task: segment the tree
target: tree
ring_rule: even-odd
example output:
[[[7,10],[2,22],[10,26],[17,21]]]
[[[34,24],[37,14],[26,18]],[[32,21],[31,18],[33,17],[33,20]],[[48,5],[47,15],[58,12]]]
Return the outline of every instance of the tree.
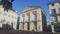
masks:
[[[2,2],[4,10],[7,10],[7,13],[9,9],[12,9],[12,2],[15,0],[2,0]]]

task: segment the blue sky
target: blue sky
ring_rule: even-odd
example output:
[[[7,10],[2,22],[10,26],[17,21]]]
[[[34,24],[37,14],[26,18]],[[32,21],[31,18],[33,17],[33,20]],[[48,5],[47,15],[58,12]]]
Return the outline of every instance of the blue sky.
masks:
[[[14,0],[13,5],[13,9],[17,10],[18,11],[18,15],[20,15],[20,12],[27,6],[40,6],[45,10],[46,14],[47,21],[49,21],[50,18],[48,6],[47,4],[50,2],[55,1],[53,0]]]

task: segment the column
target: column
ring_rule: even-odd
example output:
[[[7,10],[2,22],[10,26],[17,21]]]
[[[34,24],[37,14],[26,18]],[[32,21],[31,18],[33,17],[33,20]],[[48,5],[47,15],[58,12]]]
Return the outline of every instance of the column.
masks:
[[[35,29],[34,24],[33,22],[30,22],[30,31],[34,31],[34,27]]]
[[[24,26],[24,30],[26,30],[27,32],[28,28],[28,14],[27,16],[28,10],[26,13],[25,11],[25,15]]]

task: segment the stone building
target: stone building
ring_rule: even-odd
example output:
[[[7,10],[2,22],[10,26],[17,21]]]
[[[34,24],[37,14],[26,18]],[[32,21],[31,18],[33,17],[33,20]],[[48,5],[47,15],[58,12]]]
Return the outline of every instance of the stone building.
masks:
[[[41,31],[41,32],[45,30],[47,25],[46,24],[46,15],[44,11],[41,7],[37,6],[28,6],[30,7],[26,7],[20,14],[20,21],[19,30],[32,31]]]
[[[51,22],[58,23],[60,23],[60,0],[56,0],[52,2],[51,2],[48,4],[50,13],[50,18]]]
[[[10,11],[9,9],[7,13],[6,9],[5,12],[3,6],[0,2],[0,27],[4,29],[5,29],[9,28],[7,29],[11,28],[16,29],[17,23],[17,21],[18,15],[16,11],[12,9]]]

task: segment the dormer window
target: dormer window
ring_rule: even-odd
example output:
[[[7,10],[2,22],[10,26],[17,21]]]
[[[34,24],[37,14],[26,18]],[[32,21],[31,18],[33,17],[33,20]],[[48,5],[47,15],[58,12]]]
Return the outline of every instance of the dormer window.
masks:
[[[54,4],[51,5],[54,6]]]
[[[52,14],[56,14],[56,9],[52,9]]]

